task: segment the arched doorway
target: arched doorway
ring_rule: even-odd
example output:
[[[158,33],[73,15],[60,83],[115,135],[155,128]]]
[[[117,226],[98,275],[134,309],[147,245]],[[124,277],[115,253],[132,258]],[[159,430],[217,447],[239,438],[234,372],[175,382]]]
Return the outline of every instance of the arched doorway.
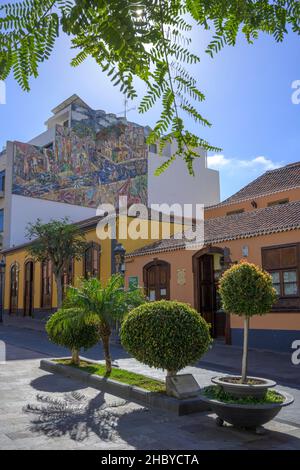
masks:
[[[164,261],[158,259],[151,262],[144,266],[143,271],[143,278],[146,294],[150,301],[161,300],[170,300],[170,264]]]
[[[11,265],[10,270],[10,296],[9,313],[12,314],[16,314],[18,311],[18,301],[19,279],[19,267],[17,263],[15,263]]]
[[[206,247],[194,254],[193,259],[194,291],[194,299],[196,308],[211,326],[211,333],[213,337],[225,337],[227,343],[227,332],[228,326],[225,312],[221,308],[219,296],[217,292],[219,278],[225,267],[221,265],[223,260],[224,250],[218,247]]]
[[[24,284],[24,316],[31,316],[33,312],[33,295],[34,281],[33,283],[34,275],[34,263],[32,260],[28,260],[25,264],[24,271],[24,277],[25,275]]]

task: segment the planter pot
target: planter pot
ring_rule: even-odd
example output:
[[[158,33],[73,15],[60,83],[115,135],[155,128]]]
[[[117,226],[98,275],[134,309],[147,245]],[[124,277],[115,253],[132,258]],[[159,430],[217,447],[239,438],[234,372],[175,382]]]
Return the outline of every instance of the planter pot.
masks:
[[[221,425],[225,422],[229,423],[238,428],[255,429],[270,421],[280,412],[281,408],[289,405],[293,403],[294,399],[291,395],[281,391],[279,392],[285,399],[283,403],[263,404],[239,404],[225,403],[218,400],[209,398],[202,395],[202,399],[208,403],[213,411],[218,417],[216,421],[217,425]]]
[[[262,378],[256,377],[248,377],[248,379],[258,383],[254,384],[249,384],[235,383],[230,381],[230,379],[237,380],[241,378],[238,376],[226,375],[228,376],[214,377],[211,380],[213,383],[222,387],[224,391],[234,397],[238,398],[251,397],[260,399],[264,397],[268,389],[274,387],[276,384],[276,382]]]

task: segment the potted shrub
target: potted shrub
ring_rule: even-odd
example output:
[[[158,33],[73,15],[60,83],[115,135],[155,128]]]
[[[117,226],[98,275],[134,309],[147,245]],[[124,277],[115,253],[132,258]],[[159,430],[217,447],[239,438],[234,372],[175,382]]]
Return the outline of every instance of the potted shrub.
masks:
[[[211,406],[219,417],[218,425],[226,421],[232,424],[243,427],[257,427],[269,421],[280,411],[281,407],[293,403],[293,398],[286,394],[269,389],[277,384],[273,381],[258,377],[249,377],[247,372],[248,364],[248,343],[250,318],[255,315],[263,315],[269,313],[277,297],[276,292],[272,285],[272,279],[270,275],[253,264],[243,261],[233,266],[224,273],[220,281],[219,290],[224,311],[243,317],[244,333],[242,365],[241,376],[230,375],[215,377],[211,380],[216,385],[208,388],[203,392],[207,400],[210,400]]]
[[[169,395],[173,394],[170,384],[170,378],[177,374],[177,372],[186,366],[197,361],[208,349],[211,342],[209,331],[209,326],[203,318],[192,308],[186,304],[174,301],[167,301],[163,300],[144,304],[136,308],[129,313],[122,323],[120,336],[123,347],[139,361],[151,367],[167,370],[166,385],[166,390]]]
[[[100,335],[98,325],[92,321],[87,321],[83,311],[77,308],[68,308],[66,309],[60,309],[52,315],[46,324],[46,331],[50,340],[56,344],[66,347],[70,350],[72,355],[71,362],[75,365],[79,365],[80,361],[79,353],[81,348],[88,349],[97,344],[100,340]]]

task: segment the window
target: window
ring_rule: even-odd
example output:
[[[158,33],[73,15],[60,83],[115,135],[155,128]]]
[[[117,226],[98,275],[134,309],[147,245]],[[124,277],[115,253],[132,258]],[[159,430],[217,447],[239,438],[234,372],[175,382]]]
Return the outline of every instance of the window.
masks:
[[[300,292],[299,285],[299,244],[292,245],[288,245],[279,247],[262,248],[262,256],[263,268],[270,272],[273,281],[273,285],[277,292],[279,298],[284,299],[299,297]]]
[[[285,204],[289,202],[289,199],[287,198],[285,199],[283,199],[275,201],[270,202],[266,205],[269,207],[276,205],[278,205]]]
[[[41,308],[51,308],[52,306],[52,270],[51,263],[50,261],[46,261],[41,264]]]
[[[85,251],[84,256],[84,270],[83,268],[85,278],[95,277],[98,278],[100,277],[100,256],[101,250],[100,245],[94,242],[91,242]]]
[[[0,209],[0,232],[3,232],[4,228],[4,209]]]
[[[230,211],[226,213],[227,216],[231,215],[240,214],[244,212],[244,209],[239,209],[231,211]]]
[[[4,191],[5,189],[5,171],[1,171],[0,174],[0,191]]]

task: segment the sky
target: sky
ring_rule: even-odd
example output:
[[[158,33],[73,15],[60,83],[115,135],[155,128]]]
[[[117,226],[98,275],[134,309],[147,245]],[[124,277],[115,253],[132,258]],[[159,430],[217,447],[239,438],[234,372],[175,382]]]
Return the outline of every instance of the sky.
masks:
[[[206,97],[206,101],[199,106],[200,112],[213,123],[211,128],[199,127],[187,118],[187,125],[212,144],[223,149],[217,154],[210,153],[208,159],[209,167],[220,170],[221,199],[224,199],[264,172],[292,162],[300,160],[300,104],[292,104],[292,94],[297,92],[292,88],[293,81],[299,88],[298,96],[300,99],[300,38],[291,32],[282,44],[277,44],[273,38],[263,35],[251,46],[241,37],[235,47],[227,46],[212,59],[203,52],[208,40],[209,35],[195,27],[192,34],[192,48],[201,56],[201,62],[190,69],[197,80],[199,87]],[[0,151],[8,140],[27,141],[45,130],[44,122],[50,117],[52,108],[75,92],[94,109],[102,109],[107,112],[123,114],[124,108],[124,97],[111,83],[93,60],[89,59],[76,68],[70,67],[70,59],[76,54],[70,47],[70,40],[64,36],[60,37],[49,61],[41,65],[38,78],[31,80],[31,89],[29,93],[22,91],[11,76],[6,81],[6,104],[0,104]],[[155,108],[146,114],[140,115],[135,108],[128,113],[128,119],[143,125],[153,125],[159,113],[159,109]],[[138,94],[142,97],[143,87],[137,83]],[[139,99],[127,106],[137,108]],[[173,171],[171,166],[167,171]]]

